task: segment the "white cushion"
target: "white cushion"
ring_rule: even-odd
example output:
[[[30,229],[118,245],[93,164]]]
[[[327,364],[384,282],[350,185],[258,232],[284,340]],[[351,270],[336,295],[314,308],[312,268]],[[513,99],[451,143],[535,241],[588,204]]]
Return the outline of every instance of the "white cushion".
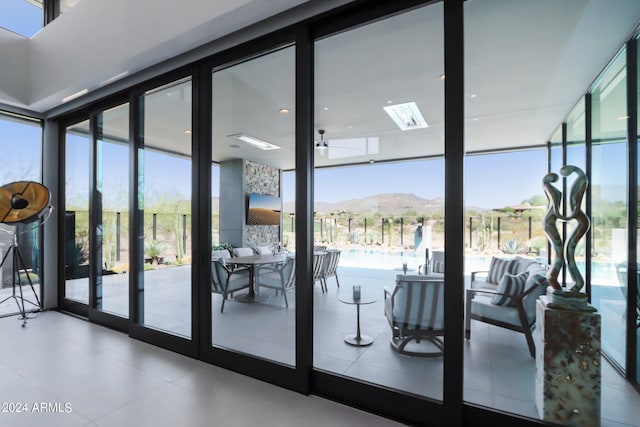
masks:
[[[505,274],[500,281],[496,291],[496,295],[492,297],[492,304],[501,305],[513,306],[515,303],[512,297],[522,294],[525,288],[525,284],[529,274],[530,273],[526,272],[517,275]]]
[[[212,250],[211,253],[211,260],[220,259],[224,261],[226,259],[231,257],[231,255],[228,250],[224,249],[222,250]]]
[[[235,248],[234,251],[235,255],[239,257],[242,256],[250,256],[254,255],[254,252],[252,248]]]
[[[475,315],[484,317],[500,321],[516,326],[521,326],[520,317],[519,319],[518,311],[516,307],[493,304],[491,301],[493,297],[490,295],[478,294],[473,299],[471,303],[471,312]]]
[[[268,246],[258,246],[254,248],[258,255],[271,255],[272,253],[271,248]]]

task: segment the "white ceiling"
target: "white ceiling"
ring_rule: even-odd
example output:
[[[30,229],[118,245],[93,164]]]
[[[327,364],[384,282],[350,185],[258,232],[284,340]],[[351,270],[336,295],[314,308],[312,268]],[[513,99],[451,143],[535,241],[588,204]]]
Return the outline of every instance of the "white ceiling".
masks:
[[[465,2],[465,27],[466,149],[470,151],[543,144],[640,21],[640,0],[472,0]],[[325,129],[329,145],[352,145],[351,149],[332,148],[325,156],[316,156],[318,166],[443,154],[444,92],[440,75],[443,71],[442,4],[436,4],[331,37],[316,43],[315,127]],[[126,73],[130,74],[304,2],[300,0],[227,0],[223,1],[187,0],[175,9],[176,1],[162,0],[113,1],[84,0],[28,41],[28,59],[16,54],[24,49],[24,40],[14,40],[0,33],[0,51],[16,56],[17,61],[0,62],[0,101],[42,112],[61,103],[61,99],[84,88],[92,90],[111,77]],[[240,156],[289,169],[294,165],[294,98],[293,49],[287,49],[222,71],[214,76],[214,161]],[[177,112],[187,107],[173,101],[157,111],[167,119],[157,121],[158,128],[147,128],[146,142],[178,151],[184,146],[184,114]],[[400,132],[382,108],[390,100],[394,103],[416,101],[430,126],[426,129]],[[261,137],[283,148],[272,151],[254,150],[226,136],[242,132]],[[362,147],[368,137],[369,153],[362,153],[352,147]],[[288,116],[276,112],[283,107],[292,109]],[[171,124],[172,117],[182,124]]]

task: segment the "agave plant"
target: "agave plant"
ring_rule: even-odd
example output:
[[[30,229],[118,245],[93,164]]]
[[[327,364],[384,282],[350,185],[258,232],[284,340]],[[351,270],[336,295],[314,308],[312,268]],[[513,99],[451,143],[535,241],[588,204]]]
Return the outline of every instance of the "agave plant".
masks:
[[[502,252],[506,254],[517,254],[522,253],[526,251],[526,249],[525,245],[514,238],[513,238],[505,242],[501,248]]]
[[[144,245],[145,253],[152,259],[152,263],[156,264],[161,256],[165,249],[165,244],[160,241],[156,240],[146,241]]]

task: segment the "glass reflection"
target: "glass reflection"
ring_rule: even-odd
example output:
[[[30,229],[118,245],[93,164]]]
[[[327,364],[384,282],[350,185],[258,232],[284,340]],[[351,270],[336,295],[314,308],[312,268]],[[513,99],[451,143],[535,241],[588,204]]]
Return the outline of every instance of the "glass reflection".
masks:
[[[191,338],[191,294],[191,167],[191,109],[192,85],[189,79],[167,85],[149,92],[144,97],[144,144],[139,153],[139,172],[140,180],[139,207],[142,219],[144,239],[141,263],[144,267],[143,324],[148,326],[185,337]]]
[[[89,132],[89,121],[87,120],[75,125],[68,127],[66,131],[65,148],[65,234],[65,298],[88,304],[89,300],[89,232],[90,154],[91,139]]]
[[[95,207],[101,210],[101,223],[100,232],[101,242],[99,280],[100,290],[98,307],[105,311],[125,317],[129,315],[129,210],[129,145],[128,141],[129,123],[129,106],[126,104],[101,113],[99,117],[97,160],[97,201],[101,206]]]
[[[602,330],[602,350],[624,369],[626,346],[626,275],[624,271],[627,260],[627,189],[626,166],[627,160],[626,127],[626,65],[625,56],[620,56],[602,77],[592,94],[592,133],[593,137],[592,160],[592,261],[591,266],[592,288],[592,303],[601,314]]]

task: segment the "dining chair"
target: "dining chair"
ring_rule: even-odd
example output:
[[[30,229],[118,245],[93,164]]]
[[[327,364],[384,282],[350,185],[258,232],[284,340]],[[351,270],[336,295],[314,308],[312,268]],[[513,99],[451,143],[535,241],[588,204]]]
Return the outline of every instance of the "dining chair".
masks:
[[[291,257],[287,257],[284,263],[278,265],[263,267],[261,268],[258,283],[259,286],[276,290],[276,297],[279,291],[281,291],[284,297],[285,305],[288,309],[288,304],[286,292],[293,289],[295,285],[295,258]]]
[[[327,253],[325,252],[314,252],[313,257],[313,286],[316,282],[320,282],[321,289],[324,294],[325,291],[323,281],[324,263],[324,259]]]
[[[323,261],[322,283],[326,292],[327,290],[327,279],[330,277],[335,277],[338,288],[340,286],[338,277],[337,273],[337,269],[339,262],[341,251],[336,249],[328,249]]]
[[[245,269],[237,270],[232,270],[225,265],[222,259],[214,259],[211,263],[211,292],[223,295],[222,296],[221,313],[223,312],[226,299],[229,295],[233,296],[233,293],[251,286],[249,271]]]

